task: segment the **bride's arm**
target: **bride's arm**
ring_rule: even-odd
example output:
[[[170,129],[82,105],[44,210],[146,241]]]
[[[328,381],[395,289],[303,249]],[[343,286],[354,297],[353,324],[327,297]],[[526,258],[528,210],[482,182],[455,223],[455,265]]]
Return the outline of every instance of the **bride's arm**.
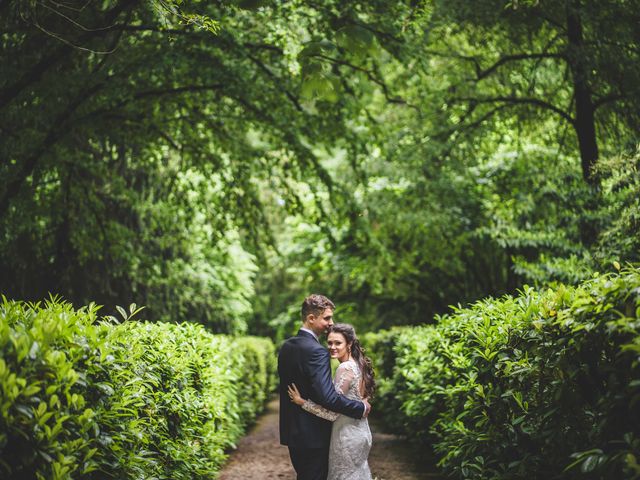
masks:
[[[338,418],[339,414],[335,412],[328,410],[309,399],[306,400],[302,398],[294,383],[288,386],[289,395],[293,403],[294,403],[300,406],[306,411],[326,420],[334,422]]]
[[[292,401],[303,408],[306,411],[326,420],[334,421],[338,418],[339,414],[325,408],[309,399],[303,399],[294,383],[288,386],[289,395]],[[341,364],[336,371],[336,377],[334,383],[335,388],[338,393],[345,395],[348,391],[355,374],[351,368],[348,368],[345,364]]]

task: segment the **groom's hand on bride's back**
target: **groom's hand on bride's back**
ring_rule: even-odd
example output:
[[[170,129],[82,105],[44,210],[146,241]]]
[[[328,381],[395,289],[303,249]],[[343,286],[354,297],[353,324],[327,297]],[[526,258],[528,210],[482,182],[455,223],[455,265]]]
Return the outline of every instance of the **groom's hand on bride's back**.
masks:
[[[371,406],[366,398],[362,400],[363,401],[365,408],[362,418],[367,418],[371,410]]]

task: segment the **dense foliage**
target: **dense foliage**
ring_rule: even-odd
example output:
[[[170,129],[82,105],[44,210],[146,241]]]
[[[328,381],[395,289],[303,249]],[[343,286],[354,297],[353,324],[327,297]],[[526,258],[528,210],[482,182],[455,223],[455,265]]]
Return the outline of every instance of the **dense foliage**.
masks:
[[[540,291],[526,286],[519,295],[480,301],[467,308],[457,308],[450,314],[438,318],[434,326],[404,327],[368,335],[366,340],[378,371],[380,391],[376,406],[383,411],[389,423],[427,445],[433,445],[443,467],[462,479],[527,479],[570,478],[607,479],[640,477],[640,273],[639,269],[623,269],[621,273],[600,275],[575,287],[561,286]]]
[[[191,323],[172,324],[125,321],[121,323],[98,317],[95,306],[75,310],[67,303],[51,301],[42,306],[3,300],[0,313],[0,477],[18,479],[118,478],[213,479],[225,458],[225,450],[232,446],[263,405],[267,395],[274,386],[275,360],[274,346],[269,340],[250,337],[216,336]]]
[[[627,240],[638,233],[637,156],[640,71],[638,65],[637,0],[596,2],[482,0],[471,5],[458,1],[236,1],[59,3],[7,1],[0,6],[0,189],[0,291],[13,298],[39,300],[52,292],[79,304],[145,304],[156,320],[194,319],[220,332],[287,332],[294,322],[286,310],[310,291],[327,292],[362,328],[429,321],[450,304],[513,291],[524,281],[581,280],[603,260],[637,261],[637,248]]]
[[[373,32],[378,48],[361,65],[376,73],[376,83],[361,79],[346,102],[358,101],[366,117],[359,125],[368,142],[368,150],[361,162],[341,145],[325,148],[322,160],[337,186],[350,193],[351,210],[346,215],[332,205],[334,196],[325,195],[321,210],[309,199],[307,209],[333,216],[325,225],[303,216],[287,219],[279,236],[281,248],[268,269],[262,269],[258,292],[270,311],[282,311],[309,290],[327,291],[341,305],[340,315],[364,329],[430,322],[434,313],[444,312],[449,305],[514,291],[523,283],[578,282],[612,260],[637,262],[640,218],[637,142],[639,102],[638,76],[637,2],[510,1],[488,0],[477,2],[424,1],[404,11],[396,1],[374,19],[361,14],[358,19]],[[284,313],[271,324],[282,331],[290,331],[294,315]],[[283,283],[299,288],[289,297],[271,286]]]

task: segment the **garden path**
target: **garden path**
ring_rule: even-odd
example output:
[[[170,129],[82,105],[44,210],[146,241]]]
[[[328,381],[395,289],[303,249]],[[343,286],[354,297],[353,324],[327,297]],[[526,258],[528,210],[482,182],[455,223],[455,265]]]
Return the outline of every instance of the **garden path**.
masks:
[[[279,444],[278,429],[278,416],[279,400],[275,398],[268,403],[266,410],[246,436],[241,439],[236,450],[232,452],[226,466],[222,471],[219,480],[295,480],[295,473],[290,463],[287,448]],[[404,438],[384,432],[379,422],[373,417],[370,422],[373,438],[373,445],[369,458],[372,473],[377,480],[441,480],[445,477],[438,472],[431,457],[425,458],[424,452],[417,452]]]

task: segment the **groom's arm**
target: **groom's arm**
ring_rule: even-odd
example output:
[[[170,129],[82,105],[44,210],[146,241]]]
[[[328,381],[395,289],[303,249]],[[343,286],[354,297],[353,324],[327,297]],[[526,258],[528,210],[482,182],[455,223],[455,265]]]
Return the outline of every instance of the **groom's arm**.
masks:
[[[314,350],[309,359],[309,376],[311,380],[311,399],[315,402],[329,410],[340,413],[353,418],[359,419],[363,417],[365,412],[365,406],[363,402],[349,399],[337,393],[334,387],[331,377],[330,359],[327,351],[323,348]]]

